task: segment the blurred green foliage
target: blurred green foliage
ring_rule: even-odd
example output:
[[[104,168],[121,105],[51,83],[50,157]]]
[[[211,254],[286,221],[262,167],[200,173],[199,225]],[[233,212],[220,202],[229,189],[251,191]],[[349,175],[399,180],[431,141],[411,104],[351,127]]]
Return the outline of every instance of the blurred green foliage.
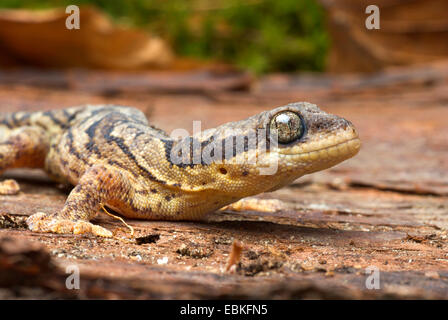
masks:
[[[328,46],[328,37],[324,27],[323,11],[316,0],[200,0],[193,1],[179,0],[35,0],[0,0],[0,8],[40,8],[63,7],[70,4],[83,5],[93,5],[105,11],[117,21],[128,25],[142,27],[168,40],[179,55],[226,61],[251,70],[256,73],[262,73],[280,71],[311,70],[318,71],[323,69]]]

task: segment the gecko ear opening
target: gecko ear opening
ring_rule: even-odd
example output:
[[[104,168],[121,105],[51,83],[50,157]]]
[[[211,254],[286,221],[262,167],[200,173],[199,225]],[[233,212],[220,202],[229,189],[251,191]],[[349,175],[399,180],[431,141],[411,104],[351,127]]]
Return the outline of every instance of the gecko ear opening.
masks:
[[[273,116],[270,123],[270,128],[271,134],[277,135],[279,143],[284,144],[290,143],[295,141],[301,138],[305,131],[305,126],[303,120],[300,115],[294,112],[288,111],[283,111]]]

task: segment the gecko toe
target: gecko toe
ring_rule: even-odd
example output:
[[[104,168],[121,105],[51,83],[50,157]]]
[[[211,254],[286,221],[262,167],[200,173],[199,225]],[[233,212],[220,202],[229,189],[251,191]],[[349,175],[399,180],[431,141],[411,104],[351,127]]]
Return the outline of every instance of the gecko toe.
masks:
[[[221,209],[222,210],[227,210],[240,212],[245,211],[269,212],[276,212],[284,210],[289,208],[281,201],[277,199],[268,199],[248,198],[244,198]]]
[[[26,219],[26,222],[28,226],[29,230],[36,232],[50,232],[50,225],[48,222],[48,214],[47,214],[43,212],[36,212],[38,213],[34,214]]]
[[[13,195],[18,194],[20,190],[20,186],[19,185],[15,180],[11,179],[8,179],[1,182],[0,183],[0,195]]]
[[[51,232],[61,234],[92,234],[96,236],[105,237],[111,237],[114,235],[110,231],[100,226],[91,223],[86,221],[74,221],[66,219],[58,219],[53,216],[42,212],[38,212],[27,219],[28,228],[32,231],[37,232]]]
[[[84,221],[79,221],[74,225],[73,232],[75,234],[89,234],[87,233],[93,234],[97,236],[104,237],[111,237],[114,235],[110,231],[100,226]]]

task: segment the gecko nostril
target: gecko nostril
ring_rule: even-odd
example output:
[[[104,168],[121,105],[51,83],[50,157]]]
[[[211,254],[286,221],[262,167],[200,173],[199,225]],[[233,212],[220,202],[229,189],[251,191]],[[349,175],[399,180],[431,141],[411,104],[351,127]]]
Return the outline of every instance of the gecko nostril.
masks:
[[[224,168],[220,168],[219,170],[221,174],[225,175],[226,173],[227,175],[227,170]]]

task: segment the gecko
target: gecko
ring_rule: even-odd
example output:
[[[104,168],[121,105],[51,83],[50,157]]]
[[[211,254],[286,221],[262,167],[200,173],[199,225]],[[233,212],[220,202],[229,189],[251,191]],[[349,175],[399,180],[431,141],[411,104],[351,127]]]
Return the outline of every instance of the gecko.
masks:
[[[42,168],[53,181],[73,186],[61,211],[57,212],[36,212],[26,219],[30,231],[75,234],[91,234],[103,237],[113,237],[112,231],[90,222],[105,206],[127,218],[155,220],[195,220],[246,197],[279,189],[304,175],[329,168],[357,154],[361,146],[361,141],[353,124],[344,118],[321,111],[316,105],[305,102],[296,102],[262,112],[247,119],[228,123],[190,135],[173,136],[150,124],[142,111],[131,107],[112,105],[86,105],[49,111],[0,113],[0,174],[9,168]],[[19,187],[15,179],[1,182],[0,194],[13,194],[18,192]]]

